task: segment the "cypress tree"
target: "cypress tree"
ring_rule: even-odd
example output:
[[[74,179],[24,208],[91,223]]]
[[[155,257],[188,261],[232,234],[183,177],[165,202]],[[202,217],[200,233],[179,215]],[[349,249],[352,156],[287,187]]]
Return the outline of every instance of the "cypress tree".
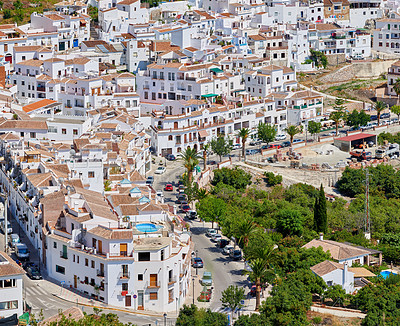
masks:
[[[314,230],[317,232],[321,232],[326,233],[327,229],[327,208],[326,199],[322,183],[317,197],[315,201],[314,210]]]

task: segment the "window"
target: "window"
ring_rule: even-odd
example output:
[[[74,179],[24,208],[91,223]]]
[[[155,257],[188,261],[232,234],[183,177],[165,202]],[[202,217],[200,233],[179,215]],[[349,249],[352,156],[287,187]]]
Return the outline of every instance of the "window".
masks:
[[[141,261],[150,261],[150,252],[139,252],[138,255],[138,260]]]
[[[158,299],[158,295],[157,292],[151,292],[150,295],[149,299],[152,300],[157,300]]]
[[[328,286],[332,286],[333,284],[333,282],[332,281],[328,281],[327,284]]]
[[[95,280],[92,278],[91,277],[90,284],[92,286],[96,285],[95,284]]]
[[[7,310],[14,309],[18,309],[18,301],[16,300],[14,301],[0,302],[0,310]]]
[[[56,266],[56,272],[62,274],[66,275],[65,274],[65,268],[61,266],[57,265]]]
[[[91,260],[91,268],[95,268],[95,261]]]
[[[57,249],[55,248],[57,248],[57,243],[55,242],[53,242],[53,248]]]
[[[85,276],[84,284],[85,282],[85,284],[89,284],[89,280],[87,276]]]
[[[172,141],[173,140],[173,136],[171,135],[169,135],[168,138],[169,141]]]
[[[89,171],[88,174],[88,178],[94,178],[95,176],[95,172],[93,171]]]
[[[122,283],[122,291],[128,291],[128,283]]]
[[[143,281],[143,274],[138,274],[138,281]]]
[[[85,258],[85,266],[88,266],[88,260],[89,259]]]
[[[73,135],[78,135],[78,130],[77,129],[73,129]]]
[[[161,253],[161,261],[165,260],[164,259],[164,251],[162,248]]]
[[[0,283],[0,288],[5,288],[16,287],[16,280],[14,279],[8,279],[4,280],[1,280]]]
[[[21,81],[21,85],[25,85],[25,81]]]
[[[68,131],[64,128],[62,128],[62,134],[64,134],[64,136],[67,132]]]

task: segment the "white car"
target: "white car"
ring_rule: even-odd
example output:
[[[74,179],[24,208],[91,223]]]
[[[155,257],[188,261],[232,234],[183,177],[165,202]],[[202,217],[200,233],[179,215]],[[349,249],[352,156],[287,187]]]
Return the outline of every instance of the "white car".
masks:
[[[220,239],[222,239],[222,238],[221,234],[215,234],[211,236],[211,241],[216,242]]]
[[[166,169],[165,167],[161,166],[160,167],[159,166],[155,172],[155,174],[161,174],[165,173]]]
[[[156,196],[160,197],[160,198],[164,197],[163,191],[159,190],[156,192]]]
[[[276,141],[285,140],[286,139],[286,135],[284,134],[277,134],[275,138]]]

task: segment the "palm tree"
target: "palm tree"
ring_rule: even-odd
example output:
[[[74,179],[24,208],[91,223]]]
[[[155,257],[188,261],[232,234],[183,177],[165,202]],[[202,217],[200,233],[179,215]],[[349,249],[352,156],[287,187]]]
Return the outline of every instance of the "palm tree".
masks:
[[[400,105],[395,105],[391,107],[391,112],[392,112],[398,116],[398,122],[400,125]]]
[[[238,137],[240,137],[242,141],[242,156],[244,160],[245,158],[245,144],[249,135],[250,135],[250,130],[247,128],[241,128],[238,133]]]
[[[292,146],[294,136],[302,132],[302,126],[289,125],[285,130],[290,137],[290,143]]]
[[[203,163],[204,165],[203,169],[205,170],[207,166],[207,159],[208,151],[210,148],[210,144],[208,143],[203,145]]]
[[[338,137],[338,130],[340,121],[344,118],[344,112],[340,110],[336,110],[338,111],[331,112],[330,116],[329,118],[335,122],[336,130],[336,137]]]
[[[256,225],[255,225],[253,220],[249,218],[245,218],[245,219],[240,220],[235,230],[235,236],[238,240],[238,241],[242,246],[243,247],[247,246],[249,239],[250,235],[256,230]]]
[[[378,101],[376,102],[374,107],[377,112],[377,117],[378,127],[380,124],[380,120],[381,112],[387,108],[387,106],[384,102],[380,101]]]
[[[255,311],[259,310],[260,303],[260,299],[261,285],[267,281],[275,277],[275,273],[270,269],[268,267],[268,262],[261,258],[257,258],[257,259],[250,261],[249,265],[251,270],[244,272],[249,275],[251,280],[255,281],[256,289],[256,302]]]
[[[397,95],[398,97],[398,101],[399,103],[400,89],[400,78],[397,78],[394,84],[393,85],[393,89]]]
[[[188,147],[183,152],[179,153],[179,157],[183,160],[183,164],[187,171],[189,185],[191,183],[192,175],[192,173],[196,166],[198,165],[200,157],[196,149]]]

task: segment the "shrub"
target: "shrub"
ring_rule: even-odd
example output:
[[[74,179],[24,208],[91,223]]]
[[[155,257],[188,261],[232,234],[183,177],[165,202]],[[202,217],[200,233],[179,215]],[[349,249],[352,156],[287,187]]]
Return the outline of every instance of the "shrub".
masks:
[[[282,176],[277,174],[276,176],[273,172],[264,172],[265,180],[266,184],[269,186],[274,186],[282,183]]]

